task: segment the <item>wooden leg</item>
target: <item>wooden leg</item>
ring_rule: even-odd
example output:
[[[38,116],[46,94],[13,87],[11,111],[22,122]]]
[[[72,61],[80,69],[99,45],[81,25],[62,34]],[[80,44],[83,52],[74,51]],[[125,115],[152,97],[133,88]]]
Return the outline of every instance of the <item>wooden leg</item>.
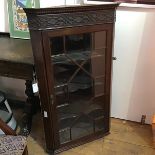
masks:
[[[23,155],[28,155],[28,150],[26,145],[25,151],[24,149]]]
[[[22,120],[22,127],[20,133],[21,134],[25,136],[28,136],[30,134],[32,122],[32,118],[35,113],[36,113],[37,109],[36,106],[37,108],[37,104],[36,97],[34,95],[32,87],[32,81],[30,80],[26,80],[26,84],[25,82],[26,88],[25,93],[27,96],[27,98],[24,110],[24,114]]]

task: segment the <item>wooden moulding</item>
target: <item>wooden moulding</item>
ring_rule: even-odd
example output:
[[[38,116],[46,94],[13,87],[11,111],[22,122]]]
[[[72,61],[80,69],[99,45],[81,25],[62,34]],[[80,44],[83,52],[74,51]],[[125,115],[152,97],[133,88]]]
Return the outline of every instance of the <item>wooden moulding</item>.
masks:
[[[153,137],[153,141],[155,147],[155,114],[153,117],[152,125]]]
[[[26,13],[28,20],[29,27],[30,31],[33,30],[50,30],[54,29],[79,26],[103,24],[111,24],[115,22],[116,16],[116,11],[115,13],[116,7],[120,4],[118,3],[112,3],[114,4],[95,5],[91,5],[73,6],[63,7],[39,8],[38,9],[24,8],[24,10]]]
[[[109,133],[109,127],[110,95],[110,86],[112,49],[112,45],[113,31],[115,20],[116,12],[116,8],[120,3],[113,3],[115,4],[98,5],[94,5],[74,6],[64,7],[42,8],[34,9],[24,8],[27,15],[30,31],[35,63],[35,67],[37,75],[41,104],[42,111],[47,111],[48,117],[43,116],[44,125],[45,133],[46,146],[46,150],[51,153],[57,153],[96,139],[105,134]],[[104,119],[105,126],[104,130],[96,132],[87,136],[81,137],[76,140],[72,140],[63,144],[60,143],[59,134],[59,124],[56,109],[57,103],[55,94],[53,72],[53,68],[51,58],[51,51],[50,38],[52,37],[78,34],[99,32],[100,31],[106,31],[107,38],[106,43],[105,71],[106,75],[105,82],[105,104],[103,104],[105,118]],[[98,103],[101,98],[96,102]]]

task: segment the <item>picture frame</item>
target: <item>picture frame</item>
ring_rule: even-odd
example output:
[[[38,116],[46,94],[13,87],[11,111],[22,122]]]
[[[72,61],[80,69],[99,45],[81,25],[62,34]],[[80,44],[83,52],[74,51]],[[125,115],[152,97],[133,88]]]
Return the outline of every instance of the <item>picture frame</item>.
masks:
[[[10,36],[10,37],[15,38],[29,39],[30,37],[28,25],[27,18],[25,13],[23,9],[24,8],[26,7],[31,8],[38,8],[40,7],[39,0],[8,0],[8,8],[9,20]]]

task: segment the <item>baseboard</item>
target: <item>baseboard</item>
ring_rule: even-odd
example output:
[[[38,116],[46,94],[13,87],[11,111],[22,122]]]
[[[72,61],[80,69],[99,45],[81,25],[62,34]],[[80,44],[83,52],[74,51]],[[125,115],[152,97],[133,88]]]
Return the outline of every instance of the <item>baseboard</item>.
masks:
[[[10,37],[10,33],[6,32],[0,32],[0,37]]]

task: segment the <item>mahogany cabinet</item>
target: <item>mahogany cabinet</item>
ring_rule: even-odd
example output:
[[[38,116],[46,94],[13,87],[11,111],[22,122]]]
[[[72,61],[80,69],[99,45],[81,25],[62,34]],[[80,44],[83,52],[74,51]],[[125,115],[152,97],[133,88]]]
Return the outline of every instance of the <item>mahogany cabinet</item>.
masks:
[[[109,133],[110,94],[112,53],[113,37],[113,32],[115,20],[115,10],[119,3],[112,3],[114,4],[98,5],[66,6],[53,8],[25,9],[28,18],[28,22],[31,36],[32,46],[34,57],[39,89],[44,127],[47,151],[50,152],[57,153],[64,150],[101,137]]]

